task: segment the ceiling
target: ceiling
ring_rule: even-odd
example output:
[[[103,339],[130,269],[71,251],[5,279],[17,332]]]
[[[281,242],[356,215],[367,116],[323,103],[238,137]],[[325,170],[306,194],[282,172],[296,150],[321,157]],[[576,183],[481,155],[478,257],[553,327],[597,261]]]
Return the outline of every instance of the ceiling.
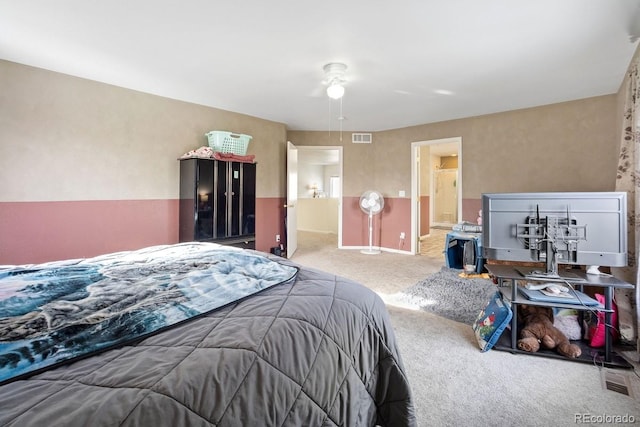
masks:
[[[311,2],[296,0],[255,0],[218,2],[207,0],[117,0],[103,1],[71,0],[0,0],[0,58],[150,93],[285,123],[291,130],[379,131],[616,93],[637,46],[640,33],[640,0],[535,0],[516,2],[509,0],[364,0]],[[323,66],[331,61],[346,63],[346,93],[342,101],[330,100],[325,93]]]

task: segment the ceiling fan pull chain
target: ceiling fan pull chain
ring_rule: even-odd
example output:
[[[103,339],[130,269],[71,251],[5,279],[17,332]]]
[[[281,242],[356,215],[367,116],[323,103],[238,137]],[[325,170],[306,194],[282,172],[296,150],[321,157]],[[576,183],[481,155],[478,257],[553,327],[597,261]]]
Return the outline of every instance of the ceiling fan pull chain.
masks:
[[[340,101],[340,115],[338,119],[340,123],[340,141],[342,142],[343,138],[342,140],[343,121],[343,99],[341,96]]]
[[[329,136],[331,139],[332,121],[332,103],[330,99],[329,101]]]

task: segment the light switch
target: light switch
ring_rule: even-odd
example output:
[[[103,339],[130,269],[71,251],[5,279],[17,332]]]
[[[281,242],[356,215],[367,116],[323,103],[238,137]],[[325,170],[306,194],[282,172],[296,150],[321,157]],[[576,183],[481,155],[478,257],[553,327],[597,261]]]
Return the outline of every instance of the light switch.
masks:
[[[405,193],[406,194],[404,190],[400,190],[399,193],[399,197],[405,197]]]

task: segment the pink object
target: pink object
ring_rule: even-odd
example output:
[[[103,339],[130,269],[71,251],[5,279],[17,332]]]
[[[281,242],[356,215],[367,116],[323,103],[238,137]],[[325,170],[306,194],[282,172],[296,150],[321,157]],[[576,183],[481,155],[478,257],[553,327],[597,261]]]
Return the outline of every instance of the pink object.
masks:
[[[248,163],[254,163],[255,155],[241,155],[229,153],[214,152],[212,158],[223,161],[232,161]]]
[[[590,347],[603,347],[605,344],[605,312],[597,312],[597,324],[589,329],[590,343]],[[612,301],[613,312],[611,315],[611,326],[609,330],[614,340],[618,340],[618,331],[617,308],[615,301]],[[599,303],[604,304],[604,296],[600,294],[595,294],[595,297]]]
[[[188,152],[181,156],[180,159],[197,158],[209,158],[218,160],[223,161],[233,161],[247,163],[255,163],[255,155],[240,155],[232,153],[224,153],[215,151],[211,148],[207,146],[203,146],[199,148]]]

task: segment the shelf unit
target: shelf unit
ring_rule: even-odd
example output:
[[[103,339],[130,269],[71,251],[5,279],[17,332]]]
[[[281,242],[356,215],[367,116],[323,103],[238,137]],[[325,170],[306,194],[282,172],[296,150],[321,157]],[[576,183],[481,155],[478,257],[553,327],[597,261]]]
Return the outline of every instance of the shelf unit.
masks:
[[[517,353],[541,356],[581,362],[602,364],[608,367],[632,368],[631,364],[612,350],[612,340],[610,330],[614,288],[633,288],[634,286],[628,283],[607,275],[587,275],[583,271],[574,269],[570,270],[573,277],[567,277],[563,279],[532,279],[525,276],[537,268],[508,265],[484,264],[487,271],[497,279],[499,289],[504,297],[510,302],[513,314],[510,330],[506,329],[494,347],[495,349]],[[517,348],[518,332],[517,309],[520,304],[551,307],[569,308],[582,311],[589,310],[605,312],[605,344],[604,349],[592,348],[582,341],[570,341],[582,348],[582,354],[579,358],[573,359],[567,358],[551,350],[542,349],[535,353],[527,352]],[[519,294],[515,280],[533,282],[567,282],[582,292],[585,286],[598,287],[604,289],[605,305],[589,306],[553,302],[533,301]]]

